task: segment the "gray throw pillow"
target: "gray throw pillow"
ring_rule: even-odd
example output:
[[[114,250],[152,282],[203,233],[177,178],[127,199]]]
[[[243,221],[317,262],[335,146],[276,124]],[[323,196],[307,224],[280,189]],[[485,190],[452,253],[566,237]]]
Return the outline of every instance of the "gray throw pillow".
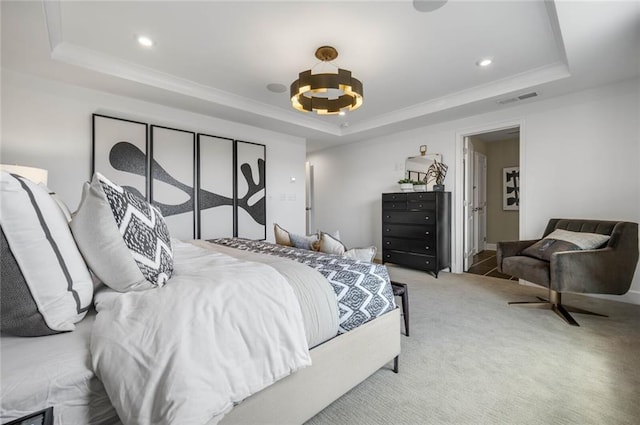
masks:
[[[310,235],[300,235],[289,233],[290,240],[293,247],[301,249],[310,250],[314,250],[314,246],[318,241],[318,236],[314,234]]]
[[[608,241],[610,237],[606,235],[582,232],[574,232],[561,229],[556,229],[544,238],[522,251],[522,255],[531,257],[546,261],[550,261],[551,255],[557,252],[563,252],[598,248]]]

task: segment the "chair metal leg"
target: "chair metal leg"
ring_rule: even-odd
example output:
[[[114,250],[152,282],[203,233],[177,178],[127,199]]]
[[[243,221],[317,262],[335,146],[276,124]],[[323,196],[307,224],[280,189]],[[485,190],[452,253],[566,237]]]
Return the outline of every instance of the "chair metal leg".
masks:
[[[571,315],[564,307],[563,305],[559,304],[551,304],[551,309],[566,322],[570,325],[575,326],[579,326],[579,325]]]
[[[550,309],[563,319],[567,324],[574,326],[580,326],[570,313],[570,312],[582,314],[588,314],[603,317],[608,317],[608,316],[578,308],[563,305],[561,301],[561,293],[549,289],[549,301],[541,297],[536,297],[541,301],[533,301],[511,302],[507,303],[510,305],[512,304],[519,305]]]
[[[396,356],[394,359],[394,363],[393,372],[397,374],[399,371],[399,356]]]

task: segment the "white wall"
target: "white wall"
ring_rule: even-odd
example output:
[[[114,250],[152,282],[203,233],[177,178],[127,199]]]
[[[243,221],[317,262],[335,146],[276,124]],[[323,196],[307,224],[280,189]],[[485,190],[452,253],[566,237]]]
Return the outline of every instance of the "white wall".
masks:
[[[273,241],[272,223],[277,222],[294,232],[302,234],[305,229],[304,201],[305,193],[305,160],[306,148],[304,139],[231,122],[151,103],[25,75],[2,69],[2,136],[0,148],[0,162],[46,168],[49,172],[49,187],[57,192],[72,210],[79,204],[83,182],[90,179],[91,159],[91,117],[93,113],[98,113],[209,134],[266,144],[267,239]],[[291,177],[296,177],[296,182],[291,184]]]
[[[461,135],[522,123],[520,156],[521,184],[520,235],[522,239],[540,237],[549,218],[564,217],[640,221],[640,122],[640,82],[636,79],[573,94],[525,104],[494,112],[312,153],[307,158],[314,167],[316,209],[315,214],[316,226],[320,228],[340,228],[344,242],[350,247],[374,243],[381,249],[381,215],[380,193],[397,190],[396,182],[402,172],[397,169],[407,156],[417,154],[419,145],[427,143],[429,152],[440,152],[449,168],[445,182],[446,190],[453,192],[454,210],[452,236],[456,242],[454,251],[461,246],[461,232],[459,223],[461,216]],[[620,299],[640,304],[640,272],[637,270],[630,293]],[[453,270],[461,271],[459,256]]]

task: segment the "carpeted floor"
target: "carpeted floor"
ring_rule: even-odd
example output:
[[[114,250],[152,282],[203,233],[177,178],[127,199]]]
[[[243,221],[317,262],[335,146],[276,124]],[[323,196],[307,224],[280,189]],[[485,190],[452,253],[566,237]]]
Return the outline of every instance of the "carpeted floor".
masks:
[[[438,280],[425,273],[389,266],[392,279],[409,284],[411,337],[402,337],[399,375],[393,374],[390,363],[307,422],[307,425],[468,424],[559,424],[629,425],[640,423],[640,306],[580,296],[564,295],[563,302],[611,316],[607,318],[576,314],[580,327],[570,327],[551,311],[507,305],[507,301],[535,299],[535,295],[545,295],[545,290],[521,285],[513,281],[469,274],[440,273]]]

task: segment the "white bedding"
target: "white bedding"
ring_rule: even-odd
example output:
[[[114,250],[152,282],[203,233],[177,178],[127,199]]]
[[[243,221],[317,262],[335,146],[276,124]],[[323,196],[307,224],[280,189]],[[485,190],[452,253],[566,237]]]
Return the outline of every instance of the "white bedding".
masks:
[[[103,383],[111,400],[124,424],[150,425],[177,424],[215,424],[237,402],[297,370],[311,364],[300,307],[292,289],[283,276],[270,266],[242,260],[173,240],[175,267],[173,276],[164,288],[139,292],[118,293],[107,289],[100,290],[95,297],[97,314],[91,341],[91,349],[94,370]]]
[[[243,260],[259,262],[271,266],[284,276],[292,287],[301,307],[306,336],[309,348],[313,348],[323,342],[336,336],[339,329],[339,316],[337,296],[333,288],[320,272],[305,265],[286,258],[240,250],[199,240],[194,240],[189,242],[203,248],[228,255]]]
[[[76,325],[76,330],[72,332],[34,338],[3,335],[0,344],[0,423],[6,423],[51,406],[54,406],[54,423],[68,425],[105,425],[119,422],[102,384],[95,376],[92,369],[89,349],[90,335],[96,313],[90,313]]]

